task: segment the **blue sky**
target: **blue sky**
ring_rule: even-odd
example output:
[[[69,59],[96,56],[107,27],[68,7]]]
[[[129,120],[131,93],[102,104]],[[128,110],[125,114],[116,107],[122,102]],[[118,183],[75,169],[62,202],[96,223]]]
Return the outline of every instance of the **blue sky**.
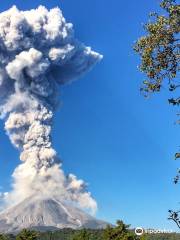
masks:
[[[104,55],[104,60],[82,79],[70,85],[63,87],[61,94],[62,105],[56,114],[54,121],[53,138],[54,145],[63,161],[63,166],[66,173],[72,172],[89,183],[89,188],[98,203],[99,209],[96,217],[112,222],[120,218],[135,227],[139,226],[172,229],[177,230],[174,224],[167,220],[168,209],[178,208],[180,186],[174,186],[172,181],[179,163],[173,160],[173,155],[179,146],[178,137],[179,128],[174,123],[176,116],[176,109],[167,104],[168,94],[164,88],[161,94],[155,95],[147,100],[140,95],[139,88],[143,75],[137,71],[139,60],[132,50],[133,43],[142,33],[142,23],[146,22],[150,11],[157,10],[159,1],[155,0],[149,1],[143,0],[129,1],[115,0],[111,1],[105,0],[65,0],[37,1],[6,0],[1,3],[0,10],[3,11],[14,5],[23,10],[36,7],[40,4],[49,8],[58,6],[62,9],[67,21],[73,22],[76,34],[79,39]],[[1,134],[0,139],[0,181],[1,191],[9,191],[11,182],[11,175],[15,167],[19,163],[18,153],[11,145],[3,130],[3,123],[1,120],[0,125]]]

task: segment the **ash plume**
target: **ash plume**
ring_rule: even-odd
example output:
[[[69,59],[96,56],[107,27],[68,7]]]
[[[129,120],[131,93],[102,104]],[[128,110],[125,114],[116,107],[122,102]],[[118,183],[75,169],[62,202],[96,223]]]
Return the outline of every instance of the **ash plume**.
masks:
[[[86,208],[95,211],[97,207],[96,202],[91,196],[91,193],[87,191],[85,181],[79,180],[74,174],[65,175],[61,167],[61,163],[54,148],[53,150],[51,139],[51,131],[54,113],[58,105],[58,94],[60,86],[68,83],[78,78],[93,67],[103,56],[93,51],[77,40],[74,36],[73,25],[66,22],[59,7],[49,10],[42,6],[29,11],[20,11],[14,6],[5,12],[0,13],[0,116],[5,119],[5,129],[12,143],[20,152],[20,156],[21,164],[14,170],[13,177],[12,191],[5,194],[4,199],[8,204],[15,204],[32,195],[47,197],[52,196],[77,205],[82,208]]]

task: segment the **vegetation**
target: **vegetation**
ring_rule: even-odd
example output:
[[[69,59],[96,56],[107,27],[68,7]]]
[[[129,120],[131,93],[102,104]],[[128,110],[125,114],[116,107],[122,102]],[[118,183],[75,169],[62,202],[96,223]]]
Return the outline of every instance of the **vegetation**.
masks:
[[[72,238],[72,240],[88,240],[93,239],[91,237],[91,233],[87,230],[85,229],[83,229],[81,230],[75,234],[74,235]]]
[[[180,86],[179,72],[180,68],[180,25],[180,4],[178,4],[176,0],[163,0],[159,6],[165,11],[165,15],[161,15],[155,12],[150,14],[150,20],[147,24],[143,25],[146,32],[146,35],[140,38],[135,44],[134,49],[141,57],[141,61],[140,70],[145,73],[146,77],[140,89],[144,93],[145,97],[152,93],[156,92],[160,92],[162,88],[167,88],[174,95],[167,101],[174,106],[180,106],[180,97],[177,92]],[[175,211],[169,210],[169,219],[173,220],[177,225],[180,229],[180,222],[179,211]],[[174,183],[177,184],[180,178],[180,168],[174,180]],[[175,153],[175,159],[180,158],[180,152]],[[176,121],[180,124],[180,120]],[[180,114],[176,114],[179,116]]]
[[[134,49],[141,57],[141,61],[140,70],[146,74],[146,79],[143,83],[141,90],[145,92],[146,94],[154,92],[159,92],[163,86],[168,85],[169,91],[173,91],[177,90],[180,86],[180,82],[176,79],[179,69],[179,59],[180,55],[179,46],[179,40],[178,35],[180,31],[180,5],[177,4],[175,0],[163,0],[160,5],[163,10],[167,13],[164,15],[160,15],[157,13],[150,13],[151,18],[149,22],[143,26],[147,34],[147,35],[140,38],[135,44]],[[169,102],[175,105],[180,105],[180,98],[175,99],[170,99]]]
[[[110,239],[117,240],[133,240],[137,239],[136,235],[131,231],[129,229],[130,225],[127,225],[122,222],[124,221],[117,221],[117,225],[116,227],[108,226],[107,227],[104,231],[103,234],[103,240],[112,240]]]
[[[25,229],[23,230],[16,236],[16,240],[37,240],[39,235],[38,234],[37,232]]]
[[[180,80],[178,79],[178,75],[180,68],[180,41],[179,37],[180,29],[180,4],[176,4],[176,0],[163,0],[160,5],[163,10],[165,10],[165,15],[160,15],[156,12],[150,14],[151,17],[149,22],[143,26],[147,34],[139,39],[134,46],[134,50],[139,54],[141,59],[141,63],[139,67],[142,72],[145,73],[146,77],[140,89],[147,97],[150,93],[159,92],[163,88],[167,86],[169,91],[176,93],[173,95],[177,95],[177,91],[180,86]],[[179,106],[180,102],[180,96],[174,97],[168,99],[168,103]],[[180,153],[175,153],[175,159],[180,158]],[[177,182],[178,178],[174,180]]]
[[[179,240],[180,238],[180,234],[175,233],[163,234],[144,234],[141,236],[136,236],[133,230],[129,228],[130,226],[123,223],[123,221],[117,221],[117,222],[116,226],[107,226],[106,229],[95,230],[91,229],[84,229],[78,230],[68,229],[64,229],[57,231],[41,232],[37,232],[25,229],[20,232],[17,236],[13,235],[10,235],[0,234],[0,240]]]
[[[131,230],[129,233],[129,237],[127,234],[125,238],[124,237],[123,235],[116,236],[112,234],[112,235],[105,236],[103,235],[105,234],[103,230],[81,230],[81,231],[69,229],[62,230],[53,232],[37,233],[39,238],[35,238],[35,239],[40,240],[104,240],[108,239],[115,240],[127,240],[125,239],[131,240],[179,240],[180,238],[180,234],[176,233],[158,234],[146,234],[139,237],[135,236]],[[15,240],[20,239],[16,237],[18,236],[10,235],[5,235],[1,234],[0,236],[0,240]],[[31,236],[29,234],[28,238],[23,238],[21,239],[34,239],[33,236],[30,238]]]
[[[180,239],[180,234],[174,233],[165,233],[161,234],[150,234],[142,236],[145,237],[141,240],[176,240]]]
[[[0,240],[9,240],[10,238],[8,236],[1,234],[0,235]]]

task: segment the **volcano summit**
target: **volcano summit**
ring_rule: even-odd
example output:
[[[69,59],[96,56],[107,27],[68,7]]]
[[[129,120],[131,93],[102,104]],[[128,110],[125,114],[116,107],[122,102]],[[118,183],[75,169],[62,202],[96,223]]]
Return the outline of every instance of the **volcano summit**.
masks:
[[[67,204],[55,199],[43,199],[35,197],[29,197],[22,202],[13,207],[10,208],[4,211],[0,214],[0,232],[11,233],[15,233],[20,231],[25,228],[30,229],[38,230],[39,231],[56,230],[64,228],[71,228],[75,229],[84,228],[91,228],[95,229],[104,228],[107,224],[107,223],[96,219],[83,211],[77,208]]]

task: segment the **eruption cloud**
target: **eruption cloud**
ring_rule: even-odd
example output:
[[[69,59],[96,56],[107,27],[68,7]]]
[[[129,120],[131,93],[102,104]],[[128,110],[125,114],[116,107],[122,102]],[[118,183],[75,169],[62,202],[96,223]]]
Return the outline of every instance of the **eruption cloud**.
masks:
[[[1,118],[5,119],[5,129],[12,143],[20,152],[20,160],[23,162],[14,170],[13,177],[12,191],[4,195],[5,202],[9,204],[15,204],[32,195],[47,197],[55,197],[79,206],[79,207],[95,211],[97,207],[96,201],[92,198],[91,193],[87,191],[85,181],[79,180],[74,174],[65,175],[61,167],[61,163],[56,152],[52,147],[51,136],[51,132],[53,117],[55,111],[58,105],[58,94],[60,86],[75,80],[88,71],[103,57],[78,41],[74,36],[73,25],[66,22],[59,8],[55,8],[48,11],[45,7],[40,6],[36,9],[28,11],[20,11],[14,5],[12,8],[0,14],[0,114]]]

